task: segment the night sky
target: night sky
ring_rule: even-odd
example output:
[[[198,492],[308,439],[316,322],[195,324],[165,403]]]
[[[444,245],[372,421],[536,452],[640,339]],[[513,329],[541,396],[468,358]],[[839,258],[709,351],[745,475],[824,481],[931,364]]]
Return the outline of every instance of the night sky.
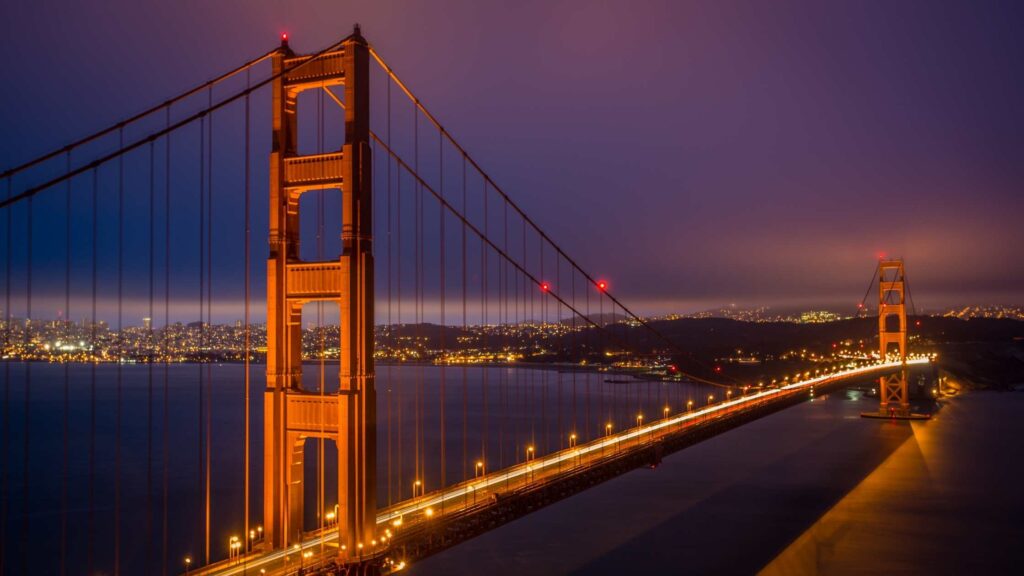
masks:
[[[799,306],[859,302],[879,254],[905,257],[918,307],[995,303],[1024,304],[1024,90],[1023,8],[1016,2],[851,2],[789,1],[761,2],[510,2],[174,1],[107,0],[100,2],[13,0],[0,4],[0,44],[5,82],[0,95],[0,167],[7,168],[137,112],[276,46],[280,32],[288,32],[295,50],[312,53],[347,34],[354,23],[467,149],[546,231],[586,268],[610,280],[616,293],[642,313],[689,312],[725,304]],[[40,266],[37,283],[63,277],[63,264]],[[254,233],[255,274],[262,270],[265,231]]]

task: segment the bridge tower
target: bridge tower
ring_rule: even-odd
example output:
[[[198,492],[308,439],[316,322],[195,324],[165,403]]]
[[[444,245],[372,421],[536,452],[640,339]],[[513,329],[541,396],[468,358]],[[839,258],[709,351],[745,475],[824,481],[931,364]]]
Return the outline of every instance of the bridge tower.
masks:
[[[369,145],[369,47],[357,28],[338,50],[315,57],[293,54],[284,37],[280,49],[273,55],[272,134],[270,177],[269,259],[267,265],[267,351],[264,446],[264,521],[266,542],[278,549],[301,541],[303,529],[303,446],[307,438],[333,439],[338,449],[338,510],[339,543],[352,552],[363,542],[367,551],[375,537],[376,487],[375,387],[373,357],[373,327],[372,184]],[[302,389],[302,305],[312,301],[337,301],[340,312],[340,381],[338,394],[323,394]],[[344,144],[342,150],[309,156],[297,154],[297,97],[302,91],[323,89],[334,84],[344,86]],[[305,262],[299,258],[299,198],[306,191],[338,188],[342,195],[342,254],[333,261]]]
[[[910,415],[908,388],[907,355],[907,323],[905,293],[905,273],[902,258],[892,260],[881,260],[878,267],[879,301],[878,315],[879,331],[879,353],[882,360],[895,355],[903,365],[896,373],[880,377],[879,386],[881,415],[905,418]]]

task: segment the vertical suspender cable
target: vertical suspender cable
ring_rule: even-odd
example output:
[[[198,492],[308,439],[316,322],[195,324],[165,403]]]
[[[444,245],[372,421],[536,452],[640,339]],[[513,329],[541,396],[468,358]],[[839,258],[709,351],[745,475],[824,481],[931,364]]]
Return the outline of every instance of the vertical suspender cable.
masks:
[[[513,453],[512,462],[517,463],[520,452],[520,443],[521,439],[519,424],[522,415],[526,413],[526,409],[523,403],[524,397],[522,381],[522,375],[523,369],[514,369],[516,390],[518,394],[518,400],[515,404],[517,415],[513,422],[513,443],[512,441]],[[520,349],[523,344],[522,335],[522,319],[520,315],[520,307],[522,292],[522,288],[524,277],[521,271],[517,271],[515,276],[513,293],[514,305],[514,320],[518,335],[515,342]]]
[[[614,409],[614,395],[612,399],[606,399],[607,396],[605,382],[603,377],[599,377],[599,387],[601,391],[601,411],[607,420],[606,427],[614,421],[613,413]],[[596,334],[597,356],[603,363],[604,353],[604,332],[603,330]],[[604,295],[603,291],[598,293],[599,310],[598,319],[599,326],[605,326],[603,309]]]
[[[533,370],[530,370],[526,377],[526,382],[524,385],[524,395],[523,412],[529,420],[530,428],[530,438],[526,442],[533,442],[533,422],[531,406],[532,396]],[[528,324],[534,319],[527,314],[527,297],[532,293],[529,280],[523,273],[522,302],[522,315],[524,323]],[[528,269],[528,252],[527,245],[526,224],[525,219],[521,219],[522,227],[521,233],[522,237],[522,262],[524,270]],[[522,452],[518,450],[514,461],[518,462]],[[524,342],[525,347],[530,344]]]
[[[147,450],[146,473],[146,533],[145,570],[152,570],[152,549],[153,527],[152,502],[152,470],[153,448],[153,382],[154,344],[153,331],[154,301],[155,219],[155,143],[150,141],[149,150],[149,280],[148,314],[149,320],[146,351],[147,357]]]
[[[3,435],[2,472],[0,499],[0,542],[6,542],[7,532],[9,481],[10,427],[10,362],[4,362]],[[4,348],[5,354],[10,345],[11,319],[10,307],[11,295],[12,227],[12,206],[7,206],[6,213],[5,272],[4,276],[5,292],[4,317]],[[0,547],[0,575],[6,574],[7,547],[4,545]],[[13,175],[8,175],[7,180],[7,192],[5,196],[9,199],[12,195],[12,185]]]
[[[28,574],[31,561],[29,545],[30,531],[30,490],[32,485],[30,475],[30,417],[32,378],[32,363],[28,361],[25,365],[24,425],[23,452],[24,473],[23,478],[23,521],[22,531],[23,553],[23,573]],[[33,205],[33,199],[29,198],[27,205],[27,235],[26,282],[27,286],[26,303],[26,328],[25,332],[26,348],[31,341],[32,322],[33,246],[33,218],[34,214]]]
[[[584,392],[586,400],[586,405],[585,409],[586,419],[589,427],[591,420],[591,403],[592,399],[591,392],[591,373],[587,373],[584,378]],[[585,344],[586,355],[589,364],[589,357],[593,357],[593,348],[591,335],[594,333],[590,326],[584,325],[586,331],[580,340],[581,344]],[[584,278],[585,308],[586,317],[591,320],[590,299],[590,287]],[[603,427],[600,423],[597,430],[601,431]],[[591,438],[588,428],[587,439]]]
[[[93,574],[95,566],[95,491],[96,486],[95,469],[96,460],[95,456],[96,442],[96,365],[99,360],[96,347],[97,301],[98,219],[98,192],[97,188],[98,168],[94,167],[92,171],[92,210],[91,299],[90,342],[90,444],[89,451],[88,526],[87,537],[88,541],[87,564],[88,572]]]
[[[468,416],[467,363],[463,362],[461,367],[462,403],[462,423],[463,481],[468,479]],[[461,259],[462,271],[461,275],[462,285],[462,332],[464,337],[467,333],[467,265],[466,226],[463,222],[461,229]],[[462,212],[466,215],[467,195],[466,168],[466,157],[463,152],[462,157]]]
[[[577,418],[577,370],[574,369],[571,374],[572,396],[572,423],[571,428],[573,434],[577,434],[578,425]],[[566,340],[566,343],[575,342],[579,343],[577,331],[577,315],[574,311],[571,318],[571,337]],[[576,285],[575,283],[576,273],[574,269],[570,268],[571,301],[573,309],[576,309]],[[584,438],[590,440],[589,418],[585,423]]]
[[[419,444],[418,448],[420,472],[420,479],[422,483],[421,495],[425,492],[427,481],[427,467],[425,427],[425,407],[426,403],[425,388],[425,369],[424,365],[428,336],[424,336],[425,310],[426,251],[425,246],[425,195],[421,183],[417,180],[416,189],[417,209],[416,213],[417,273],[417,330],[420,336],[420,345],[424,355],[417,367],[418,374],[417,379],[417,425]],[[418,135],[416,156],[418,160]],[[417,167],[416,174],[420,175]]]
[[[508,260],[503,258],[499,261],[501,266],[499,270],[500,278],[499,315],[503,314],[499,323],[501,330],[501,342],[504,350],[508,342],[507,328],[508,322]],[[502,409],[499,432],[499,467],[504,469],[505,429],[508,417],[508,391],[507,370],[501,369],[499,373],[500,393]],[[503,205],[503,251],[508,254],[508,205],[506,201]]]
[[[63,418],[63,443],[61,486],[61,505],[60,572],[62,576],[67,573],[68,494],[68,483],[70,451],[69,447],[70,391],[70,359],[66,359],[64,363]],[[71,238],[71,180],[68,179],[65,190],[65,222],[66,226],[65,235],[66,244],[65,249],[65,299],[63,315],[65,323],[64,327],[65,339],[70,337],[71,327],[70,318],[71,258],[72,243]],[[70,171],[71,161],[71,153],[69,149],[65,157],[65,171]]]
[[[394,340],[392,318],[393,278],[392,257],[393,249],[392,226],[392,161],[389,156],[386,160],[386,201],[385,205],[387,250],[387,310],[386,333]],[[387,480],[388,506],[393,505],[393,470],[392,463],[393,447],[392,402],[394,384],[393,379],[393,366],[394,358],[387,365],[386,371],[387,379],[387,395],[386,399],[387,421]],[[391,77],[385,77],[386,93],[386,112],[387,126],[386,141],[390,150],[392,121],[391,114]]]
[[[206,165],[207,173],[206,200],[207,204],[206,223],[206,296],[206,321],[203,325],[205,357],[206,385],[205,395],[206,401],[205,471],[205,545],[206,563],[209,564],[211,551],[211,496],[212,460],[212,349],[210,340],[212,335],[212,260],[213,180],[213,146],[214,116],[211,110],[207,127]],[[212,84],[208,91],[208,107],[212,107]]]
[[[529,373],[527,400],[530,429],[529,444],[535,446],[536,444],[536,433],[535,404],[534,406],[536,392],[535,385],[535,381],[536,369],[531,369]],[[524,284],[528,287],[524,290],[529,297],[529,312],[527,316],[526,307],[526,302],[524,297],[524,316],[528,317],[528,321],[534,329],[533,332],[536,338],[537,333],[535,310],[534,303],[537,287],[524,280]],[[528,269],[528,256],[526,231],[524,218],[523,247],[523,265],[524,269]],[[530,350],[535,346],[531,345]]]
[[[446,264],[445,257],[445,211],[443,206],[439,204],[439,214],[440,220],[439,225],[440,247],[439,253],[440,279],[440,349],[443,355],[446,351],[445,331],[447,327],[445,319],[446,279],[445,268]],[[440,395],[439,405],[440,419],[440,486],[442,490],[446,485],[446,444],[445,399],[446,371],[445,365],[443,361],[440,366],[440,385],[439,389]],[[444,192],[443,136],[439,132],[439,191],[443,198]],[[444,501],[442,500],[441,510],[443,515]]]
[[[562,386],[563,382],[562,371],[556,372],[556,432],[558,435],[558,441],[555,448],[560,450],[566,440],[567,436],[563,427],[562,408]],[[559,291],[561,291],[560,262],[560,258],[556,251],[555,258],[555,283]],[[556,300],[555,305],[554,324],[560,328],[561,318],[561,305]],[[556,337],[559,332],[556,329],[553,333]]]
[[[3,436],[2,473],[0,497],[0,542],[6,542],[7,532],[9,484],[10,424],[10,362],[4,362]],[[4,318],[4,348],[5,354],[10,345],[11,319],[10,307],[11,295],[12,225],[12,206],[7,206],[6,213],[5,272],[4,276],[5,290]],[[4,545],[0,547],[0,575],[6,574],[7,547]],[[5,196],[9,199],[12,195],[12,185],[13,175],[8,175],[7,180],[7,192]]]
[[[198,217],[198,278],[199,350],[195,359],[198,373],[197,464],[197,495],[203,506],[197,518],[197,534],[205,534],[205,499],[204,480],[205,476],[204,441],[204,421],[205,374],[203,367],[202,346],[205,334],[203,327],[204,310],[203,303],[205,276],[204,226],[205,216],[205,114],[200,118],[199,133],[199,169],[198,178],[199,182]],[[208,564],[208,554],[206,549],[204,536],[202,541],[204,545],[204,564]]]
[[[404,328],[402,321],[402,301],[403,297],[402,284],[402,217],[401,168],[396,162],[396,291],[397,295],[396,310],[396,322],[399,329]],[[404,387],[404,382],[400,384],[397,402],[397,429],[396,433],[398,438],[397,453],[398,486],[397,493],[397,500],[402,500],[403,487],[406,483],[402,477],[404,473],[403,460],[403,447],[404,441],[402,411],[402,396],[401,391]],[[396,338],[396,347],[400,341]]]
[[[416,324],[416,347],[423,345],[420,339],[422,332],[420,313],[421,250],[422,246],[421,227],[420,192],[420,186],[418,182],[414,182],[414,259],[415,263],[414,274],[414,317]],[[422,359],[418,359],[416,371],[417,371],[414,392],[414,451],[415,473],[414,487],[419,483],[425,482],[421,468],[421,415],[420,411],[422,378]],[[414,109],[414,155],[415,171],[417,175],[419,162],[418,151],[418,109]],[[412,496],[416,496],[416,490]]]
[[[124,250],[124,158],[122,154],[119,158],[118,195],[118,230],[117,315],[118,333],[116,341],[117,345],[115,451],[115,492],[114,515],[114,572],[115,576],[120,573],[120,519],[121,497],[121,431],[122,423],[121,419],[123,396],[122,366],[123,342],[123,272]],[[120,146],[123,147],[124,137],[124,131],[123,126],[119,131]]]
[[[541,440],[544,446],[539,449],[546,453],[549,451],[548,442],[549,431],[547,427],[547,403],[548,381],[548,370],[542,370],[540,375],[541,379]],[[540,295],[541,334],[547,331],[547,296],[549,292],[546,291]],[[540,238],[539,245],[539,261],[540,277],[543,282],[545,277],[544,266],[544,240]]]
[[[168,517],[169,509],[169,369],[170,355],[169,345],[170,271],[171,244],[170,240],[171,218],[171,134],[167,133],[165,141],[165,200],[164,229],[165,233],[164,246],[164,324],[162,341],[163,371],[163,391],[161,432],[162,436],[162,539],[161,569],[163,576],[167,576],[169,527]],[[167,106],[165,124],[170,127],[171,107]]]
[[[250,330],[250,300],[251,262],[250,221],[251,203],[250,172],[250,97],[247,93],[244,100],[244,203],[244,269],[243,312],[244,318],[243,403],[243,524],[247,542],[251,547],[252,539],[248,537],[250,526],[250,392],[251,335]],[[250,70],[246,70],[246,88],[250,87]]]
[[[487,245],[482,237],[481,242],[481,321],[482,332],[485,343],[490,335],[487,322],[488,318],[487,302],[488,298],[488,275],[489,271],[487,255]],[[481,459],[486,463],[487,455],[488,423],[488,370],[485,364],[481,366],[482,379],[481,387],[482,397],[482,410]],[[484,237],[488,237],[489,231],[487,184],[484,180],[483,193]]]

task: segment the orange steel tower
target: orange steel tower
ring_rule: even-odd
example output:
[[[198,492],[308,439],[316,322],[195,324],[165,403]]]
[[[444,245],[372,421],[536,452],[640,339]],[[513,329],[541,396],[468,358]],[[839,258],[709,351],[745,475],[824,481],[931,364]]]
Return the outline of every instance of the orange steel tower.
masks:
[[[879,262],[879,347],[880,357],[883,361],[895,353],[903,366],[897,373],[880,377],[880,414],[898,417],[908,417],[910,412],[906,363],[907,357],[907,320],[906,311],[904,262],[900,259],[894,260],[883,260]]]
[[[284,38],[281,48],[273,55],[273,135],[270,162],[270,253],[267,269],[267,388],[265,394],[264,473],[264,523],[267,542],[278,549],[300,541],[303,528],[303,456],[305,439],[315,437],[335,440],[338,450],[338,521],[341,550],[353,551],[364,541],[368,550],[375,537],[376,493],[375,391],[373,357],[373,287],[371,163],[369,149],[369,47],[357,28],[338,50],[315,56],[294,55]],[[327,395],[305,391],[302,386],[302,305],[312,301],[337,301],[340,311],[340,392]],[[312,155],[297,155],[297,104],[300,91],[344,85],[344,144],[341,151]],[[299,257],[299,198],[305,191],[338,188],[342,194],[342,255],[334,261],[304,262]]]

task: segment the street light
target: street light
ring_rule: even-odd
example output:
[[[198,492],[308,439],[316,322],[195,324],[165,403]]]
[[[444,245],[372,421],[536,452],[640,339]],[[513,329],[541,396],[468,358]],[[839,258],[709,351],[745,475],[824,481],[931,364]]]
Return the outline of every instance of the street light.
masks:
[[[709,395],[708,398],[708,405],[709,405],[713,402],[714,398],[714,396],[713,395]]]
[[[663,409],[663,418],[667,418],[669,414],[670,410],[669,406],[665,406]]]
[[[691,411],[692,411],[693,404],[693,400],[692,399],[687,401],[687,408],[688,412]]]
[[[306,551],[301,554],[300,559],[300,573],[304,572],[304,564],[306,559],[312,556],[312,552],[310,551]]]
[[[413,497],[416,497],[417,490],[419,491],[422,496],[423,491],[422,486],[422,482],[418,479],[414,481],[413,486]]]
[[[637,418],[637,424],[638,432],[636,436],[637,440],[637,446],[639,446],[641,440],[641,436],[639,433],[640,427],[641,429],[643,419],[643,415],[638,413]]]
[[[192,562],[192,558],[188,556],[184,557],[185,570],[186,576],[189,572],[189,570]]]
[[[605,426],[606,436],[610,436],[612,431],[612,424],[608,422]]]
[[[576,446],[577,435],[575,433],[571,433],[569,437],[569,447],[571,448]]]

